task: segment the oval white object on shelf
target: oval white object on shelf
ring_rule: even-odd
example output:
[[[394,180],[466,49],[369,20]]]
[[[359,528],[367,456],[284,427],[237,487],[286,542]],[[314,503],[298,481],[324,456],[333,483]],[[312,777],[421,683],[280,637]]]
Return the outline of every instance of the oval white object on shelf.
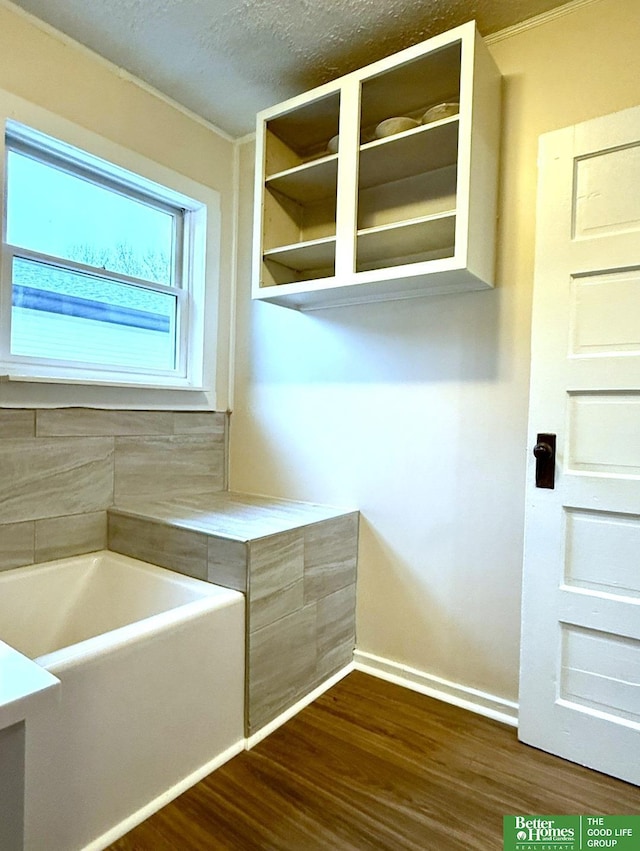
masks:
[[[329,141],[327,145],[327,151],[332,154],[337,153],[339,145],[339,134],[335,134]]]
[[[419,126],[419,122],[414,119],[407,117],[402,116],[398,117],[393,117],[386,119],[378,124],[375,129],[375,137],[379,139],[412,129]]]
[[[459,110],[459,102],[444,102],[430,107],[423,115],[421,123],[426,124],[458,114]]]

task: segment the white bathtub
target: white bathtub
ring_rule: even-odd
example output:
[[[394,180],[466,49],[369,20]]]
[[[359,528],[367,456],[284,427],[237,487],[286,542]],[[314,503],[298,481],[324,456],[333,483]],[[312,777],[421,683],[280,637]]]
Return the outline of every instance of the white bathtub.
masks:
[[[243,748],[244,676],[244,603],[242,594],[107,551],[0,573],[0,638],[40,664],[61,680],[59,705],[30,717],[27,727],[26,760],[25,847],[28,851],[71,851],[103,848],[159,807]]]

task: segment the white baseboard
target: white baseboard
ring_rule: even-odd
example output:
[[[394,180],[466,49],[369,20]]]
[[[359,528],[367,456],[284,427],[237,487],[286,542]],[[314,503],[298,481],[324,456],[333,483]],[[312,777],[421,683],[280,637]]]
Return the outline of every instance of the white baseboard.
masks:
[[[245,739],[241,739],[236,743],[210,761],[199,768],[112,828],[97,839],[88,844],[82,851],[102,851],[191,787],[235,756],[242,752],[245,747]]]
[[[354,669],[353,663],[350,663],[328,679],[315,689],[272,721],[263,727],[253,735],[246,739],[246,747],[248,751],[285,723],[334,685],[342,679]]]
[[[515,727],[518,722],[518,704],[485,692],[445,680],[439,677],[375,655],[356,650],[354,654],[354,668],[358,670],[432,697]]]
[[[354,661],[340,670],[303,698],[253,735],[239,741],[140,809],[85,847],[82,851],[102,851],[118,839],[191,787],[245,749],[251,749],[355,669],[501,722],[513,726],[517,726],[518,704],[481,691],[464,686],[375,655],[356,650],[354,654]]]

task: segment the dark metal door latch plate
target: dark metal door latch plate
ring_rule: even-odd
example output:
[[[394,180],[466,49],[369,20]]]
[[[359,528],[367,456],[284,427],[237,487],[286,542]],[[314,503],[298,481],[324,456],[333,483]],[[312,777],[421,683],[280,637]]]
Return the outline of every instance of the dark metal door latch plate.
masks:
[[[556,434],[540,433],[537,436],[537,443],[533,450],[533,453],[536,459],[536,487],[543,488],[554,489],[555,464],[556,446]]]

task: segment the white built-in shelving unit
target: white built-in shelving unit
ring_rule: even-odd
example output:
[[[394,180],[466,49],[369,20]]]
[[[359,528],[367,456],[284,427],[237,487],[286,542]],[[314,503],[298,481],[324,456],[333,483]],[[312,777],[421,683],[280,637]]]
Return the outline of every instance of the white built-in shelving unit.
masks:
[[[421,296],[426,294],[480,289],[493,286],[496,232],[500,100],[500,76],[473,21],[259,113],[257,124],[256,206],[253,298],[301,309]],[[375,129],[386,118],[402,116],[420,121],[428,108],[444,102],[460,104],[457,113],[378,139]],[[329,152],[329,140],[339,136],[338,153]]]

